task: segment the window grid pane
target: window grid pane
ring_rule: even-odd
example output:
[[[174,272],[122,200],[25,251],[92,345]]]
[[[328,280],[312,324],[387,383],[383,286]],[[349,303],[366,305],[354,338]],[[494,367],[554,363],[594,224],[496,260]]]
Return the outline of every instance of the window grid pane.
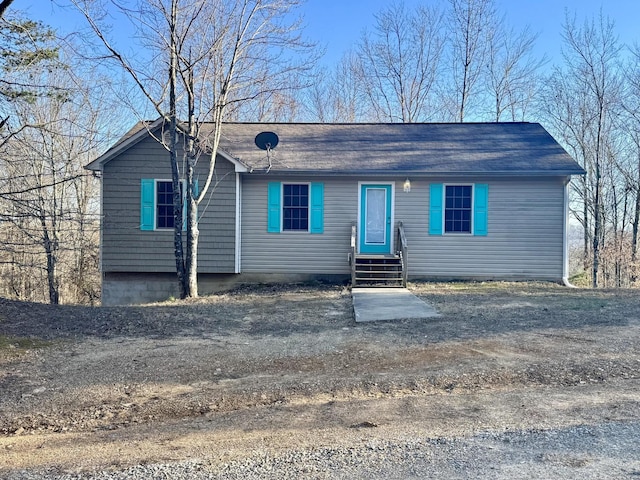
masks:
[[[285,184],[283,187],[283,230],[298,230],[307,231],[309,223],[309,211],[308,207],[309,203],[309,186],[305,184]]]
[[[470,185],[447,186],[445,196],[445,232],[450,233],[471,233],[471,222],[472,188]]]
[[[156,204],[156,228],[174,228],[173,202],[173,186],[171,181],[158,181],[156,184],[157,193]]]

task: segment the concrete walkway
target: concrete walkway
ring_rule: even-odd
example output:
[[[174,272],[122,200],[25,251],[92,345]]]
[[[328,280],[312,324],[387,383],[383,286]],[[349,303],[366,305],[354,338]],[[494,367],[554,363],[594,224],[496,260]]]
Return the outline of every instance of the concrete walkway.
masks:
[[[405,288],[386,288],[373,287],[369,288],[352,288],[352,298],[356,322],[367,322],[385,320],[414,319],[420,319],[438,317],[438,312],[431,306],[414,295]]]

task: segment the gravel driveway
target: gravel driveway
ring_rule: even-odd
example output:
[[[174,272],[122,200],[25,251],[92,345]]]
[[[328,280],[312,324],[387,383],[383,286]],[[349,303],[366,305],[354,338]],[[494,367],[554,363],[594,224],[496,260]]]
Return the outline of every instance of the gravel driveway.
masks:
[[[354,323],[349,290],[339,286],[245,288],[214,297],[140,307],[100,308],[37,305],[0,300],[0,478],[558,478],[640,478],[640,396],[640,303],[634,290],[572,290],[549,284],[423,284],[410,284],[411,291],[437,308],[441,318],[362,324]]]

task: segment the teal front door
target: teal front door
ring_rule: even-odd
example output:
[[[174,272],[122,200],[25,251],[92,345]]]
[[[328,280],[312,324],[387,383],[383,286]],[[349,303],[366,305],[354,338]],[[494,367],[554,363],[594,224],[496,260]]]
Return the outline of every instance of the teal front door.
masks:
[[[391,254],[392,212],[392,190],[391,185],[377,184],[362,184],[360,192],[360,253],[381,254]]]

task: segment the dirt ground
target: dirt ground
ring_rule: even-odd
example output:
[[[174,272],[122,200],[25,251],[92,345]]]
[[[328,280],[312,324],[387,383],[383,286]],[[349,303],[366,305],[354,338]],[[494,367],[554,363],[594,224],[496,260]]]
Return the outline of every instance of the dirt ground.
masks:
[[[413,284],[409,289],[435,307],[442,315],[434,319],[355,324],[349,289],[342,286],[246,287],[226,294],[194,300],[137,307],[100,308],[30,304],[0,299],[0,474],[26,468],[73,472],[124,468],[131,465],[199,459],[215,464],[240,459],[258,451],[270,454],[307,446],[352,445],[381,438],[401,442],[416,438],[459,438],[485,431],[535,430],[640,420],[640,303],[635,290],[581,290],[540,283]]]

